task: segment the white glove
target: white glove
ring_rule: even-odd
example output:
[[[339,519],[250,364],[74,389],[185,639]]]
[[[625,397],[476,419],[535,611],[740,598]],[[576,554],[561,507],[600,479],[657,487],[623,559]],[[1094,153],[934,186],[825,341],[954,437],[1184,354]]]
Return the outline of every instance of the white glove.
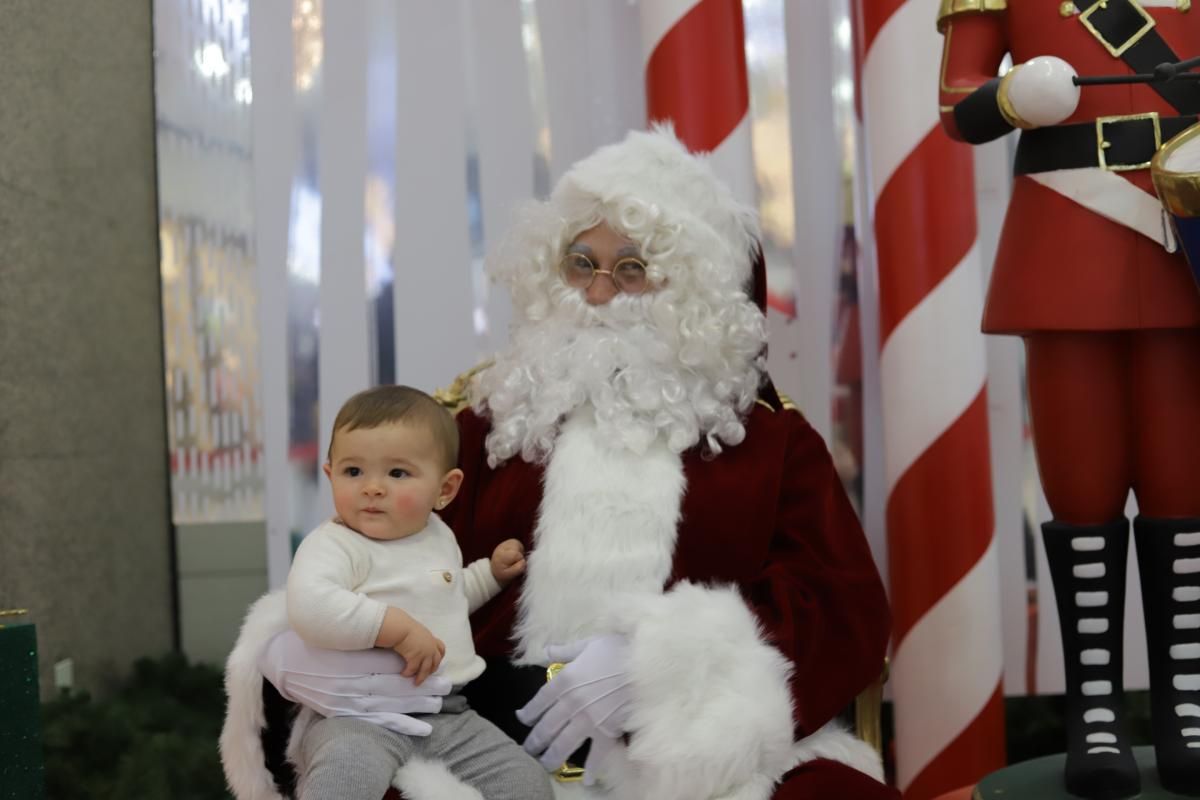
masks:
[[[553,680],[549,681],[516,716],[522,723],[534,727],[524,742],[524,749],[537,758],[547,770],[555,770],[590,737],[592,742],[585,768],[585,784],[593,784],[595,777],[592,766],[601,764],[626,730],[632,703],[632,678],[629,672],[630,644],[624,636],[613,634],[589,638],[566,646],[547,646],[546,655],[551,662],[568,662]]]
[[[451,691],[451,682],[442,676],[431,676],[418,687],[409,679],[398,674],[405,668],[405,660],[393,651],[379,648],[359,651],[338,651],[311,647],[292,631],[288,630],[274,637],[260,655],[258,666],[263,675],[286,699],[303,705],[326,717],[348,717],[365,720],[404,735],[427,736],[433,730],[429,723],[407,715],[438,713],[442,707],[442,697]]]
[[[1074,113],[1079,103],[1080,88],[1071,81],[1077,74],[1074,68],[1063,59],[1053,56],[1038,56],[1016,66],[1007,78],[1007,93],[1012,109],[1020,119],[1032,127],[1057,125]]]

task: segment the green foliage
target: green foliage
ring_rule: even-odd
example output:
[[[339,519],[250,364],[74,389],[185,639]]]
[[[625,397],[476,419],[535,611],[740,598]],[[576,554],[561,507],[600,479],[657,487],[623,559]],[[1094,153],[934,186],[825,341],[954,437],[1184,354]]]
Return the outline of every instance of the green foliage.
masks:
[[[95,700],[85,693],[64,694],[41,707],[48,800],[228,800],[217,748],[225,701],[220,672],[208,666],[189,665],[183,655],[173,654],[157,660],[138,660],[130,679],[105,700]]]

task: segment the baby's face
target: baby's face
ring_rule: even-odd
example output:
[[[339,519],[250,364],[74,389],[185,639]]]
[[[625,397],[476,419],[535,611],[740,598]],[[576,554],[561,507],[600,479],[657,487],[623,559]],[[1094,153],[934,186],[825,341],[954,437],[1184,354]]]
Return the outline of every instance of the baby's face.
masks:
[[[447,470],[441,462],[441,453],[432,433],[425,428],[401,423],[391,423],[375,428],[336,431],[330,461],[324,468],[331,481],[335,510],[344,524],[370,538],[384,540],[399,539],[418,533],[426,526],[430,512],[440,499]]]

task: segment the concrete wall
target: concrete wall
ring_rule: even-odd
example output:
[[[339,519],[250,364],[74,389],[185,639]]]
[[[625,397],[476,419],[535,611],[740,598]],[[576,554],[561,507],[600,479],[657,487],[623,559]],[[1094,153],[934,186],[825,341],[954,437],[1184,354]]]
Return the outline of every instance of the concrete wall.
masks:
[[[265,522],[260,521],[220,523],[179,524],[176,531],[181,648],[190,661],[222,666],[233,646],[248,607],[268,589]]]
[[[174,619],[165,432],[155,169],[151,0],[4,0],[0,30],[0,216],[0,608],[28,607],[37,626],[43,693],[50,688],[53,663],[70,657],[77,686],[95,690],[141,655],[157,655],[173,647]]]

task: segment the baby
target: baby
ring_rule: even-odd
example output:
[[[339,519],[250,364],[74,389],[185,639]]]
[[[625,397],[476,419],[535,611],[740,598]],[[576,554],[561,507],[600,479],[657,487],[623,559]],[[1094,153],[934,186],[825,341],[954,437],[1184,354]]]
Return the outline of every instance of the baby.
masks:
[[[523,545],[513,538],[499,544],[489,559],[481,559],[465,567],[454,535],[436,513],[454,498],[464,477],[457,467],[458,431],[449,412],[423,392],[403,386],[381,386],[350,397],[337,415],[324,471],[331,483],[336,516],[309,534],[296,552],[286,584],[289,625],[308,646],[337,650],[392,649],[405,660],[403,673],[418,685],[435,672],[454,687],[438,713],[420,717],[431,730],[424,736],[397,732],[364,720],[347,717],[320,718],[303,732],[297,756],[299,800],[334,798],[381,800],[398,766],[418,755],[441,762],[458,778],[481,791],[486,800],[551,800],[548,773],[510,738],[468,708],[458,689],[484,672],[485,663],[474,651],[468,616],[525,570]]]

